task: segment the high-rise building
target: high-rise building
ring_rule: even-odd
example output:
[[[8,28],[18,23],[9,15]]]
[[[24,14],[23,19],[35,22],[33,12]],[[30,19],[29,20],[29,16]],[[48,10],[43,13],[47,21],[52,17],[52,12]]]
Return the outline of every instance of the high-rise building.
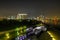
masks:
[[[45,16],[41,15],[37,17],[36,20],[44,22],[44,17]]]
[[[27,19],[27,14],[23,13],[19,13],[21,14],[17,14],[17,19]]]

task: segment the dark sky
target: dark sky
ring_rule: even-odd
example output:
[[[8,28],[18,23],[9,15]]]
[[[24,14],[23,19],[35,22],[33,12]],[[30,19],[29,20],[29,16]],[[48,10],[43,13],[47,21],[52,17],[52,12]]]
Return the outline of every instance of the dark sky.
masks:
[[[51,17],[56,16],[60,17],[60,4],[59,0],[43,0],[37,1],[39,0],[32,0],[34,1],[30,0],[2,0],[4,1],[0,1],[0,16],[4,16],[15,15],[20,12],[27,13],[30,17],[37,16],[41,15],[42,14],[45,16]]]

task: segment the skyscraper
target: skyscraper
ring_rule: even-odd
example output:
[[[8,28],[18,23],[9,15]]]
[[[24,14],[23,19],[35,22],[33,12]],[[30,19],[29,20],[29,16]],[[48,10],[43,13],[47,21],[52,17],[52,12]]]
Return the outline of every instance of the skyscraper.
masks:
[[[27,14],[23,13],[19,13],[18,15],[17,13],[17,19],[27,19]]]

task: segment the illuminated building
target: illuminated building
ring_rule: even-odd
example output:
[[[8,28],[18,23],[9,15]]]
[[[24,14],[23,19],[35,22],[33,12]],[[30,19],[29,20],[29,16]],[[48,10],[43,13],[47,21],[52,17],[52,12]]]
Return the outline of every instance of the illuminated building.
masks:
[[[53,19],[53,21],[55,25],[58,24],[58,19],[56,15]]]
[[[16,19],[15,16],[8,16],[7,19]]]
[[[26,19],[27,18],[27,14],[24,14],[20,13],[22,14],[17,14],[17,19]]]
[[[41,15],[36,18],[39,22],[40,21],[44,22],[44,17],[45,16]]]
[[[44,22],[46,23],[50,23],[48,22],[50,21],[48,17],[45,17],[45,18]]]
[[[40,17],[37,17],[37,20],[40,21]]]
[[[43,15],[42,16],[41,14],[40,19],[43,23],[45,18]]]

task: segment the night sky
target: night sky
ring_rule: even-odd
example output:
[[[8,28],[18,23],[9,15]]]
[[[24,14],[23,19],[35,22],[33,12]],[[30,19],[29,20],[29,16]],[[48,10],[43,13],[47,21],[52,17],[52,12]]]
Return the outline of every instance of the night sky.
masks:
[[[34,17],[41,15],[41,14],[45,16],[51,17],[56,16],[60,17],[60,4],[59,0],[47,0],[49,1],[45,0],[39,0],[41,1],[36,0],[32,0],[34,1],[30,0],[19,0],[21,1],[17,0],[8,0],[10,1],[6,0],[2,0],[4,1],[0,1],[0,16],[13,16],[19,13],[26,13],[30,16],[28,17],[32,17],[36,16]]]

